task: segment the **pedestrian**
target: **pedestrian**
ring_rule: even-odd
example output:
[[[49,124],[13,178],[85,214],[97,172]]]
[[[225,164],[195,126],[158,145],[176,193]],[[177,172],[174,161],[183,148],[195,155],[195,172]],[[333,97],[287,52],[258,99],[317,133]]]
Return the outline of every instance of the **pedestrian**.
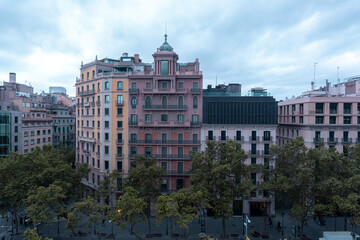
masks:
[[[269,226],[272,227],[273,225],[271,217],[269,215]]]
[[[278,221],[277,228],[278,231],[282,230],[281,229],[281,225],[280,221]]]

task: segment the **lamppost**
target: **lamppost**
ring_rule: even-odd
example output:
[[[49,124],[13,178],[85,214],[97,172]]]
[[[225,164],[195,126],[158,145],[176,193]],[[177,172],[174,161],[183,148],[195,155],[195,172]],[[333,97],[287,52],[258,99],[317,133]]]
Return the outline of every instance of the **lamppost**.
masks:
[[[283,223],[284,216],[284,212],[282,212],[281,216],[282,214],[282,240],[284,236],[284,221]]]
[[[246,216],[245,214],[246,218],[244,225],[246,229],[246,233],[245,237],[246,235],[245,239],[247,240],[248,239],[247,230],[247,224],[250,223],[251,223],[251,222],[247,215]]]
[[[205,227],[205,208],[203,205],[201,208],[201,231],[200,235],[203,236],[206,234]]]

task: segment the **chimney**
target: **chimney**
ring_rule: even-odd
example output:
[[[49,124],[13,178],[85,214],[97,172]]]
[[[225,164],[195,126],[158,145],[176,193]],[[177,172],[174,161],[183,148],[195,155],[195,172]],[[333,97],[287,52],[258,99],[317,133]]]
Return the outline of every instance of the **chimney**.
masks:
[[[139,54],[134,54],[134,63],[139,63]]]
[[[314,81],[312,81],[311,84],[311,91],[314,91]]]
[[[326,91],[329,92],[330,82],[329,84],[328,79],[326,79]]]
[[[12,83],[16,83],[16,73],[14,73],[10,72],[9,75],[9,82]]]

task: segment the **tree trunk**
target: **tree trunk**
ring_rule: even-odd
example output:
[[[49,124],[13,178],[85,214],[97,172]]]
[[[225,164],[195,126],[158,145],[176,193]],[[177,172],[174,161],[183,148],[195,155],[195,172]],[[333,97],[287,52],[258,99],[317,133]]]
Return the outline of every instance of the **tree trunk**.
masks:
[[[152,200],[148,199],[148,206],[147,217],[148,223],[149,233],[151,236],[151,224],[150,220],[151,206],[151,201]]]
[[[15,214],[15,216],[14,220],[16,232],[16,234],[18,234],[18,230],[17,217],[17,212],[15,212],[14,216]]]
[[[301,235],[304,235],[304,220],[302,220],[301,223],[301,227],[300,231]]]
[[[265,214],[264,219],[264,234],[267,234],[266,229],[267,221],[267,217]]]
[[[222,221],[222,225],[223,233],[224,237],[226,234],[225,223],[225,219],[223,216]]]
[[[344,231],[347,231],[347,219],[345,215],[344,218]]]

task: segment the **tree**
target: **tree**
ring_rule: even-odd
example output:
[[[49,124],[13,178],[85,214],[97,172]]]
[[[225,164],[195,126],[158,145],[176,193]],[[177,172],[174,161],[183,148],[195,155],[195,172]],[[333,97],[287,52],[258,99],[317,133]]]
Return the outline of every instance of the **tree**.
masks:
[[[140,195],[138,191],[131,187],[125,187],[125,193],[116,201],[116,205],[117,211],[109,211],[108,215],[111,220],[114,224],[118,226],[122,229],[127,229],[130,233],[135,235],[139,239],[143,239],[140,232],[135,228],[136,224],[146,221],[145,209],[147,208],[147,203]],[[130,229],[126,228],[129,223]]]
[[[111,207],[113,206],[113,202],[112,200],[113,194],[117,187],[115,183],[119,175],[120,174],[116,171],[111,172],[113,173],[108,172],[103,176],[103,180],[101,181],[100,182],[98,187],[96,190],[96,197],[100,198],[100,201],[103,201]]]
[[[67,220],[69,225],[65,226],[74,234],[74,230],[77,226],[81,217],[85,216],[87,221],[87,225],[89,230],[89,238],[91,235],[91,229],[93,225],[94,227],[94,235],[96,234],[100,237],[99,233],[96,230],[96,225],[101,221],[105,221],[106,217],[106,213],[110,211],[110,209],[108,205],[102,205],[97,203],[92,197],[88,196],[88,197],[77,202],[72,206],[69,212]],[[84,214],[82,215],[79,214]]]
[[[233,214],[232,204],[235,199],[246,199],[255,187],[250,180],[249,172],[252,168],[244,163],[246,162],[247,156],[239,143],[231,140],[224,144],[208,141],[206,150],[200,153],[196,152],[192,154],[192,171],[193,175],[191,177],[194,188],[203,192],[204,196],[208,201],[215,214],[215,217],[222,217],[222,223],[223,235],[226,235],[225,226],[225,220],[231,217]]]
[[[22,239],[27,240],[42,240],[42,237],[38,235],[37,230],[36,228],[30,229],[29,228],[24,232],[25,238]],[[46,236],[45,240],[52,240],[52,238],[47,238]]]
[[[131,187],[139,192],[139,196],[143,198],[147,202],[147,206],[146,213],[149,231],[150,236],[151,234],[151,225],[150,221],[151,207],[151,202],[155,200],[160,194],[160,185],[162,177],[166,176],[165,172],[162,168],[155,166],[156,160],[153,158],[148,158],[141,156],[137,155],[130,168],[128,177],[126,178],[124,183],[125,187]]]
[[[305,147],[303,138],[299,137],[280,147],[278,146],[271,146],[270,152],[275,162],[275,168],[270,173],[270,181],[264,184],[264,188],[273,192],[278,200],[286,200],[290,205],[290,214],[293,219],[301,223],[301,234],[303,234],[304,223],[308,221],[314,210],[316,192],[315,177],[315,159],[311,156],[315,154],[308,150],[306,146]]]
[[[191,189],[182,189],[169,195],[164,194],[159,196],[157,203],[155,206],[156,212],[156,217],[157,225],[161,224],[165,219],[169,219],[175,221],[179,226],[181,228],[186,230],[185,236],[188,236],[188,231],[189,225],[197,215],[199,208],[198,204],[199,200],[203,198],[203,193],[200,191],[194,191],[190,188]],[[173,227],[171,223],[171,234],[173,234]]]

